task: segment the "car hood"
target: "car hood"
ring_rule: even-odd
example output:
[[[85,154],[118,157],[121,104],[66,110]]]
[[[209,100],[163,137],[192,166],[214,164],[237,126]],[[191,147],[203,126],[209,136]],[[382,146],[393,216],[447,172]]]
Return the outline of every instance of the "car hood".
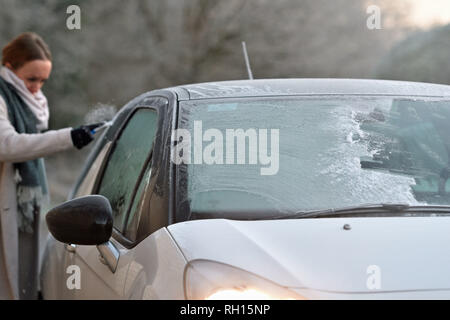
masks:
[[[450,290],[450,217],[395,217],[369,218],[334,218],[256,221],[206,220],[191,221],[168,226],[169,231],[188,261],[203,259],[224,263],[243,269],[287,287],[300,289],[305,288],[330,292],[366,293],[374,291],[368,284],[376,272],[380,282],[379,288],[374,288],[386,292],[394,292],[414,290]]]

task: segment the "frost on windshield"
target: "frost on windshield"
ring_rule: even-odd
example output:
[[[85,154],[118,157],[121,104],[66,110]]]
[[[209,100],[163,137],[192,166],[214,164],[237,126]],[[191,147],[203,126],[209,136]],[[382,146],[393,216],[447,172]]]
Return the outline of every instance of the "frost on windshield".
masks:
[[[408,175],[414,177],[415,183],[412,187],[413,192],[416,199],[435,203],[446,203],[449,199],[446,192],[450,173],[450,146],[449,142],[450,134],[450,128],[447,123],[450,118],[449,104],[445,102],[395,100],[387,118],[374,121],[369,119],[359,119],[362,131],[366,132],[366,138],[362,137],[366,142],[373,157],[361,160],[361,168],[384,170],[395,173]]]
[[[224,132],[228,129],[279,129],[279,171],[274,175],[265,176],[260,173],[261,164],[190,164],[186,166],[187,185],[181,199],[189,204],[189,210],[196,213],[263,212],[291,212],[379,203],[402,203],[413,204],[436,203],[450,203],[450,198],[447,194],[448,186],[449,151],[448,140],[450,132],[445,125],[450,119],[449,104],[441,102],[402,100],[387,98],[322,98],[243,100],[224,103],[198,102],[187,102],[181,107],[180,126],[193,132],[193,121],[202,121],[203,131],[212,128]],[[247,148],[246,158],[250,156],[251,148]]]

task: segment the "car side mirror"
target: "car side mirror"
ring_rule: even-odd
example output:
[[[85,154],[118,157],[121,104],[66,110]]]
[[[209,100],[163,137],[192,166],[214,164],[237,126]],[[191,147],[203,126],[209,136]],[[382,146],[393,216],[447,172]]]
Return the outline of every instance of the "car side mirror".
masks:
[[[67,244],[88,245],[99,245],[108,242],[112,234],[113,223],[112,210],[109,200],[102,196],[98,195],[91,195],[84,197],[78,198],[64,203],[54,208],[47,213],[46,218],[47,225],[50,232],[56,240]]]

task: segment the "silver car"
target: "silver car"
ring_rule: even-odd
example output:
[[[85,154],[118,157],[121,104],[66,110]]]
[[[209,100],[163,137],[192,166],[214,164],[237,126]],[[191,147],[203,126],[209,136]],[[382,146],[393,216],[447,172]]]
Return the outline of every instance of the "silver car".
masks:
[[[373,80],[315,79],[280,79],[219,82],[188,85],[153,91],[139,96],[121,109],[95,146],[67,202],[51,210],[46,217],[50,232],[41,273],[41,288],[44,299],[423,299],[450,298],[450,256],[447,249],[450,239],[450,86],[431,84]]]

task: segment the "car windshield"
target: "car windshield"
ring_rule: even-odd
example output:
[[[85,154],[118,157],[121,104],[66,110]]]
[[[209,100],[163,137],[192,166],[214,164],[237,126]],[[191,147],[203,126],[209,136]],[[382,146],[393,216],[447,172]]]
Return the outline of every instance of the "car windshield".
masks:
[[[181,102],[174,159],[178,169],[178,184],[177,201],[178,209],[184,212],[188,219],[197,216],[214,218],[231,216],[252,218],[269,213],[287,213],[379,203],[402,203],[412,205],[450,205],[450,102],[427,98],[348,96],[323,96],[319,97],[290,97],[231,99]]]

